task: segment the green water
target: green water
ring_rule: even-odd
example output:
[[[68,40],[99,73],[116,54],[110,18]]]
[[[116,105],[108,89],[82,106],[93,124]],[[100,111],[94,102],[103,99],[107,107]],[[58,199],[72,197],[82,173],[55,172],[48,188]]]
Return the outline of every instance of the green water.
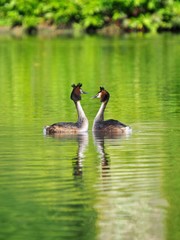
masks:
[[[180,35],[168,35],[132,36],[117,38],[104,38],[94,37],[51,39],[34,38],[14,39],[10,37],[0,37],[0,44],[0,222],[0,239],[5,240],[73,239],[82,240],[120,240],[142,239],[147,240],[180,240],[180,153],[179,149],[180,135]],[[64,136],[57,138],[43,136],[42,130],[43,126],[59,121],[76,121],[77,116],[73,102],[69,98],[71,91],[71,84],[79,82],[83,83],[83,89],[89,93],[83,96],[81,102],[89,121],[89,133],[79,136]],[[93,120],[100,105],[99,99],[91,99],[99,90],[99,86],[103,86],[112,94],[106,110],[105,118],[117,119],[131,126],[133,130],[132,136],[117,138],[106,138],[94,136],[91,131]]]

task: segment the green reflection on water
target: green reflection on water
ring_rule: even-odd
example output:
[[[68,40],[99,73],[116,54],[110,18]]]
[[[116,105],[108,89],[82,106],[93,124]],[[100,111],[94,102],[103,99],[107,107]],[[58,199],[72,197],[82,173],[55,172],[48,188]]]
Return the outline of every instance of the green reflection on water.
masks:
[[[107,236],[111,239],[131,239],[135,238],[146,239],[179,239],[179,170],[179,110],[180,48],[178,35],[159,35],[149,37],[99,38],[95,37],[51,39],[28,38],[24,39],[0,38],[0,80],[1,84],[0,93],[0,182],[1,186],[0,195],[0,218],[1,224],[0,239],[66,239],[70,237],[74,239],[101,239]],[[88,135],[76,137],[50,138],[42,135],[42,126],[59,121],[76,121],[76,113],[73,103],[70,99],[71,83],[83,82],[83,89],[90,93],[82,98],[82,105],[90,122],[90,129]],[[100,101],[91,99],[99,89],[99,85],[107,88],[111,96],[105,115],[106,119],[111,118],[117,119],[131,125],[133,129],[133,135],[127,138],[115,139],[102,138],[98,139],[92,135],[91,130],[93,119],[100,105]]]

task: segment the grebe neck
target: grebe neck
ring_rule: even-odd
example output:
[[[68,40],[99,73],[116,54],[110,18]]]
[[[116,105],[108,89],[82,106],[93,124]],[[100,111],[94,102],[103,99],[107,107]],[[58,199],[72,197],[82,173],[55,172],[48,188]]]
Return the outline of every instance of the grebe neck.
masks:
[[[76,110],[77,108],[78,118],[78,122],[81,122],[85,120],[86,118],[87,120],[87,118],[81,105],[80,101],[76,101],[78,102],[75,102]]]
[[[106,102],[102,102],[101,107],[100,105],[99,111],[98,111],[96,116],[94,120],[94,124],[96,122],[103,121],[104,119],[104,113],[106,106],[108,102],[109,101],[104,101]]]

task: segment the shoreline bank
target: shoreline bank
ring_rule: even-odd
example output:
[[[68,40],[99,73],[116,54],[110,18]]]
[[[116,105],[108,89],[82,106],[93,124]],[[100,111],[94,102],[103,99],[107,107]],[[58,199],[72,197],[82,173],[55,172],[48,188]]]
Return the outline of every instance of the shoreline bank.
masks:
[[[104,27],[100,29],[95,29],[97,30],[90,29],[89,31],[85,31],[77,28],[78,29],[71,27],[57,27],[54,25],[48,26],[40,25],[36,28],[34,27],[26,29],[22,26],[8,27],[10,26],[1,26],[0,29],[0,35],[3,36],[7,35],[15,37],[32,36],[56,37],[61,36],[71,36],[71,37],[75,36],[79,36],[87,34],[89,35],[110,36],[118,36],[127,34],[136,33],[148,34],[150,32],[141,31],[137,31],[123,30],[118,26],[115,24],[111,24],[109,25]],[[173,30],[166,31],[162,31],[156,32],[157,34],[167,32],[171,33],[178,34],[180,33],[179,28],[176,32],[176,30],[172,31]]]

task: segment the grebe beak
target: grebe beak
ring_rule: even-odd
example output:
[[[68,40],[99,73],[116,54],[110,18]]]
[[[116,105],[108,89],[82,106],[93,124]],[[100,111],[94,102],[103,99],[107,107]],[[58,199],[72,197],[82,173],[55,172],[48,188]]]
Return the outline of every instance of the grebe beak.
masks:
[[[101,98],[101,92],[99,92],[93,97],[91,98]]]
[[[96,96],[91,97],[91,99],[98,98],[98,95],[94,95]]]
[[[86,92],[81,89],[81,92],[79,93],[84,94],[88,94],[88,92]]]

